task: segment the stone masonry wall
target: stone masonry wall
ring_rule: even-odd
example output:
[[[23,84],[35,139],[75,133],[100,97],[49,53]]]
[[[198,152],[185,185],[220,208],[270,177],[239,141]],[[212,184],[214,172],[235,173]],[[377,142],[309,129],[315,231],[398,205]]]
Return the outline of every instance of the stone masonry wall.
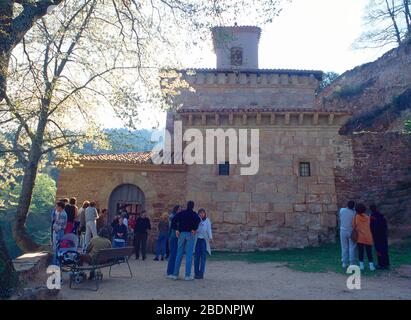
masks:
[[[154,249],[154,242],[158,233],[157,225],[160,217],[163,212],[168,212],[178,203],[184,203],[185,199],[185,172],[160,171],[145,171],[140,169],[131,167],[120,168],[100,167],[102,168],[86,166],[85,167],[61,171],[58,182],[57,198],[68,197],[76,197],[80,205],[84,200],[96,201],[99,208],[101,209],[109,207],[109,198],[112,191],[118,186],[124,184],[133,184],[137,186],[144,192],[145,198],[145,208],[152,225],[152,230],[149,235],[149,248]]]
[[[239,165],[230,165],[230,176],[218,176],[218,166],[208,165],[187,167],[187,199],[194,199],[197,208],[204,207],[208,212],[213,224],[214,240],[213,246],[218,249],[242,251],[263,250],[315,246],[325,242],[335,241],[337,202],[333,168],[336,162],[334,141],[338,128],[318,128],[308,127],[292,128],[282,127],[276,129],[270,128],[260,129],[260,170],[256,176],[240,176]],[[299,177],[299,161],[311,161],[312,176],[307,178]]]
[[[338,155],[339,159],[345,159],[346,163],[338,165],[335,171],[336,181],[336,188],[339,206],[344,206],[350,198],[366,204],[376,203],[388,218],[392,231],[397,230],[402,233],[401,229],[411,234],[411,135],[395,133],[361,133],[348,136],[339,148]],[[351,160],[349,156],[351,148]]]

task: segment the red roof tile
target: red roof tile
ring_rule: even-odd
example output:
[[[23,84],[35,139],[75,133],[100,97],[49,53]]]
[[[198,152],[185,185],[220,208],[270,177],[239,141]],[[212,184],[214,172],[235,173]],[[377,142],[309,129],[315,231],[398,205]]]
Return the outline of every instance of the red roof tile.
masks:
[[[139,164],[152,164],[151,158],[154,152],[129,152],[131,153],[111,154],[86,154],[81,156],[80,159],[81,162],[106,162],[116,163]]]

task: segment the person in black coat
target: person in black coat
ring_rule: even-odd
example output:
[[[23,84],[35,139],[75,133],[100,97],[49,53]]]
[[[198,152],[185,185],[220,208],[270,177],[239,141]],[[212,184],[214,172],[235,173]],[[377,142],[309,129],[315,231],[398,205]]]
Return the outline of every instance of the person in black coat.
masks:
[[[384,216],[380,213],[375,205],[371,205],[370,208],[371,212],[370,223],[371,230],[376,251],[377,255],[378,263],[377,269],[388,269],[390,264],[388,250],[388,229],[387,222]]]
[[[151,230],[151,226],[149,218],[146,217],[146,211],[143,211],[140,216],[136,220],[136,225],[134,231],[134,237],[135,253],[136,259],[139,259],[140,254],[140,250],[141,250],[142,258],[144,261],[146,258],[147,242],[148,234],[148,230]]]

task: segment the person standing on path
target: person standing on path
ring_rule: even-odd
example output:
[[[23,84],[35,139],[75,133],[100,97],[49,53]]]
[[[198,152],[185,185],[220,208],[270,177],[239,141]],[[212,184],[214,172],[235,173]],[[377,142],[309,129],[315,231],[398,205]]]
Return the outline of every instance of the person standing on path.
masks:
[[[182,211],[182,209],[180,205],[176,205],[173,209],[169,216],[170,233],[169,234],[169,242],[170,250],[168,259],[167,270],[167,277],[172,277],[174,272],[175,263],[177,254],[178,243],[178,239],[176,235],[176,233],[178,229],[178,227],[174,218]]]
[[[340,237],[341,249],[341,255],[342,267],[346,268],[350,265],[356,265],[356,244],[351,237],[353,229],[353,225],[352,222],[356,214],[355,209],[355,201],[349,201],[346,208],[341,208],[339,212]]]
[[[85,238],[85,247],[87,247],[90,241],[91,237],[96,237],[97,235],[97,230],[96,221],[99,217],[98,212],[96,208],[96,203],[94,202],[90,202],[90,206],[85,209],[86,231]]]
[[[370,206],[371,213],[370,222],[371,230],[373,237],[374,245],[376,250],[377,260],[378,262],[377,269],[388,269],[390,265],[389,255],[388,250],[388,229],[387,222],[383,214],[380,213],[375,204]]]
[[[364,251],[366,251],[368,259],[370,271],[375,271],[375,267],[373,262],[373,258],[372,251],[373,241],[370,224],[370,217],[366,213],[366,209],[365,205],[361,204],[357,204],[355,208],[356,210],[356,215],[353,220],[353,227],[354,231],[357,235],[357,242],[359,254],[360,269],[364,271]]]
[[[136,259],[139,259],[140,254],[140,250],[141,250],[142,258],[144,261],[146,258],[147,241],[148,235],[148,230],[151,230],[151,226],[150,221],[148,217],[146,217],[146,211],[142,211],[140,217],[136,219],[136,225],[134,231],[134,235],[135,253]]]
[[[212,241],[212,237],[211,222],[206,213],[205,209],[200,209],[198,213],[201,221],[197,230],[195,240],[195,244],[194,263],[194,267],[195,279],[203,279],[204,277],[206,263],[207,253],[211,255],[211,248],[210,244]]]
[[[184,253],[185,251],[186,257],[185,280],[188,281],[195,279],[191,276],[192,262],[193,252],[194,248],[195,236],[197,230],[200,222],[200,218],[194,210],[194,202],[190,200],[187,204],[187,208],[176,216],[174,219],[178,227],[178,231],[175,233],[178,238],[178,245],[177,254],[173,276],[169,278],[176,280],[178,279],[180,269]]]

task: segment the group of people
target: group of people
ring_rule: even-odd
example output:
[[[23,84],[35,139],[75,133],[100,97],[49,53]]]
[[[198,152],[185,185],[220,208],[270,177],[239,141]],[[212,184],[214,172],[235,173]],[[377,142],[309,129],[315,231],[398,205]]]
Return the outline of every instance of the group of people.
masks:
[[[83,253],[81,262],[89,262],[96,254],[98,250],[110,247],[117,248],[126,246],[132,237],[135,250],[135,256],[138,260],[141,254],[142,259],[146,261],[148,233],[151,229],[151,223],[144,210],[139,216],[131,215],[124,209],[116,213],[111,225],[108,224],[108,209],[101,210],[96,209],[96,202],[84,201],[80,209],[76,205],[77,201],[75,197],[68,199],[62,199],[57,202],[51,216],[52,224],[52,237],[53,251],[56,252],[57,246],[65,234],[70,233],[77,234],[82,240],[80,245]],[[194,202],[190,200],[184,210],[180,205],[176,205],[171,212],[162,215],[158,224],[158,237],[156,242],[155,261],[168,260],[166,273],[168,278],[177,280],[184,255],[186,255],[185,280],[204,279],[207,253],[211,254],[212,233],[210,220],[207,216],[205,209],[200,209],[197,214],[194,210]],[[194,259],[194,278],[192,275],[193,257]]]
[[[210,219],[207,216],[205,209],[198,210],[198,213],[194,211],[194,201],[189,201],[184,211],[181,206],[176,205],[169,217],[169,226],[170,230],[169,234],[170,254],[167,267],[167,277],[174,280],[178,279],[181,266],[184,254],[186,255],[185,275],[184,280],[189,281],[195,279],[204,279],[207,254],[211,254],[212,231]],[[194,255],[194,277],[192,277],[192,264]]]
[[[106,222],[108,218],[108,213],[107,208],[101,211],[96,208],[96,202],[84,201],[80,209],[78,207],[76,198],[73,197],[69,199],[68,198],[60,199],[56,204],[51,213],[52,239],[52,243],[54,250],[64,234],[71,233],[81,235],[83,234],[82,240],[82,247],[86,248],[92,237],[96,237],[98,230],[107,224]]]
[[[356,255],[358,250],[358,257],[359,265],[361,270],[365,270],[364,261],[364,253],[366,253],[368,260],[370,270],[374,271],[377,269],[388,269],[390,265],[388,250],[388,234],[387,221],[374,204],[369,207],[369,215],[365,205],[360,203],[357,204],[353,201],[349,201],[346,208],[342,208],[339,213],[340,235],[342,258],[342,265],[344,269],[350,265],[356,265]],[[378,264],[374,266],[373,251],[373,247],[375,248]]]

